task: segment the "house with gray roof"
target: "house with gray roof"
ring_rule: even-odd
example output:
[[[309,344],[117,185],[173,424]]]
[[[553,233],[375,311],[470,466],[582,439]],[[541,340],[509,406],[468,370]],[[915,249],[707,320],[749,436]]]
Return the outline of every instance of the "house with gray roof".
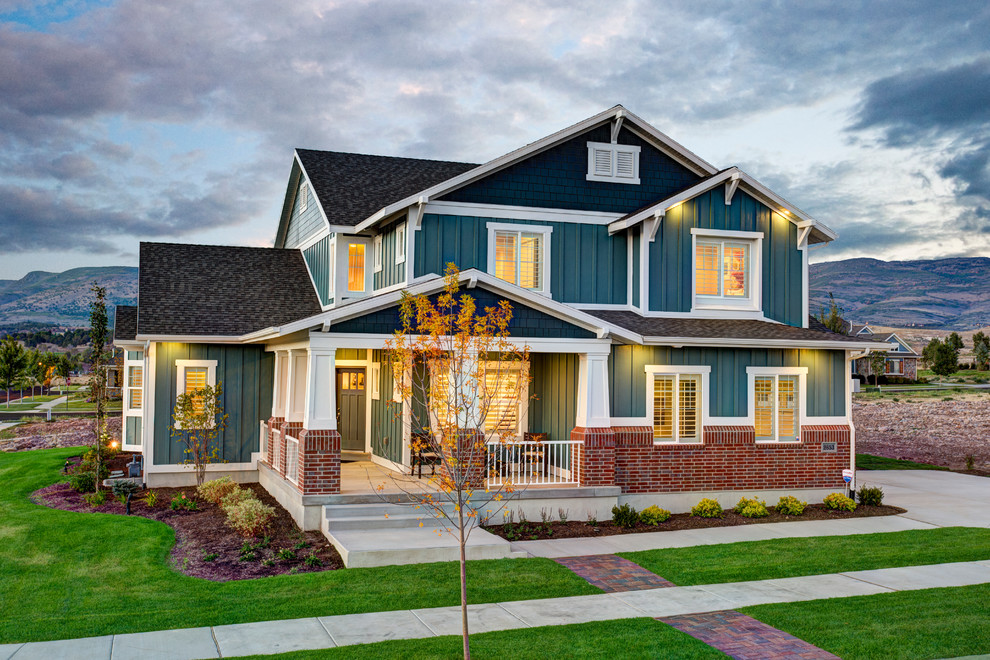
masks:
[[[887,343],[892,347],[886,352],[883,372],[876,375],[916,380],[918,377],[918,363],[920,356],[908,343],[893,332],[887,332],[877,331],[868,324],[855,324],[847,322],[848,333],[852,336]],[[853,366],[853,374],[860,375],[867,380],[873,376],[872,368],[868,356],[854,361]]]
[[[733,505],[741,494],[792,494],[811,500],[845,487],[842,470],[854,470],[855,432],[850,413],[850,364],[870,350],[888,347],[869,338],[830,332],[809,315],[808,248],[835,240],[836,233],[737,167],[718,168],[619,105],[483,164],[296,149],[273,245],[267,248],[141,243],[139,305],[117,308],[115,344],[125,349],[124,448],[144,453],[145,480],[149,486],[193,483],[181,446],[168,432],[176,395],[222,381],[228,423],[219,440],[220,461],[208,470],[263,484],[307,529],[320,526],[319,508],[341,498],[341,463],[358,457],[391,472],[408,474],[413,462],[411,410],[404,410],[385,344],[400,325],[398,306],[403,292],[432,295],[443,289],[446,264],[457,265],[462,288],[486,307],[508,300],[513,310],[509,339],[528,349],[528,379],[519,379],[521,406],[508,412],[511,440],[544,460],[534,497],[569,498],[606,517],[613,503],[654,504],[681,511],[708,494]]]

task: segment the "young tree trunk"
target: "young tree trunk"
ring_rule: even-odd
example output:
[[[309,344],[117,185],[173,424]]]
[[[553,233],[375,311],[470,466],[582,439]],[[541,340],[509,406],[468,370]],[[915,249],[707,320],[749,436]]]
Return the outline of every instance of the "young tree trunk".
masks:
[[[463,648],[464,660],[470,660],[470,654],[468,618],[466,586],[466,545],[464,511],[463,490],[458,489],[458,516],[459,538],[460,564],[460,580]]]

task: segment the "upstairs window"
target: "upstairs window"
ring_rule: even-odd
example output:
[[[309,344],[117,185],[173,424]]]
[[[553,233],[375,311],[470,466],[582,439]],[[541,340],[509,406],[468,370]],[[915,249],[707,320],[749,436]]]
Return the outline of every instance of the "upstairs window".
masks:
[[[406,225],[403,223],[396,228],[395,235],[395,239],[396,243],[395,248],[395,262],[397,265],[405,262],[406,244]]]
[[[695,228],[692,232],[693,238],[693,299],[695,308],[759,310],[761,298],[760,257],[762,233],[754,232],[703,230]]]
[[[130,365],[128,368],[128,378],[127,382],[128,394],[128,407],[132,409],[139,409],[142,407],[143,365]]]
[[[383,239],[382,235],[379,235],[374,238],[373,248],[374,256],[374,272],[381,272],[383,268]]]
[[[499,223],[489,223],[489,271],[498,278],[518,286],[538,293],[549,294],[549,241],[552,227],[521,225],[506,225]]]
[[[365,254],[366,246],[362,243],[350,243],[348,247],[348,271],[347,290],[350,292],[365,292]]]
[[[587,180],[632,184],[640,184],[639,165],[640,147],[627,145],[604,143],[588,142],[588,167]]]

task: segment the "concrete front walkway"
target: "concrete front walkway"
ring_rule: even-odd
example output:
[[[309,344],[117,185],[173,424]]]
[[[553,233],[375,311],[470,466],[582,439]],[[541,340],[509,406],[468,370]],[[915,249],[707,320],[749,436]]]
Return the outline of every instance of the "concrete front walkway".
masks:
[[[990,582],[990,560],[744,582],[617,592],[596,595],[472,605],[469,609],[471,630],[476,633],[523,628],[641,617],[655,618],[729,610],[760,604],[877,594],[920,589],[963,586]],[[460,634],[459,607],[369,613],[230,625],[0,646],[0,660],[66,659],[85,660],[186,660],[318,649],[398,639],[411,639]]]

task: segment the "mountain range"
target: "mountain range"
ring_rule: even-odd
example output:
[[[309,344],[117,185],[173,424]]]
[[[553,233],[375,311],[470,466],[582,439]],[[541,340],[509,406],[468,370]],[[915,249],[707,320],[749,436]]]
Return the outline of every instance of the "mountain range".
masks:
[[[845,318],[854,322],[896,327],[921,327],[950,330],[963,330],[990,325],[990,257],[889,262],[863,258],[813,264],[809,267],[811,312],[816,313],[832,293]],[[138,268],[114,266],[78,268],[59,273],[35,271],[18,280],[0,280],[0,329],[31,323],[53,326],[88,326],[92,284],[95,280],[107,289],[108,305],[136,305],[138,286]]]

